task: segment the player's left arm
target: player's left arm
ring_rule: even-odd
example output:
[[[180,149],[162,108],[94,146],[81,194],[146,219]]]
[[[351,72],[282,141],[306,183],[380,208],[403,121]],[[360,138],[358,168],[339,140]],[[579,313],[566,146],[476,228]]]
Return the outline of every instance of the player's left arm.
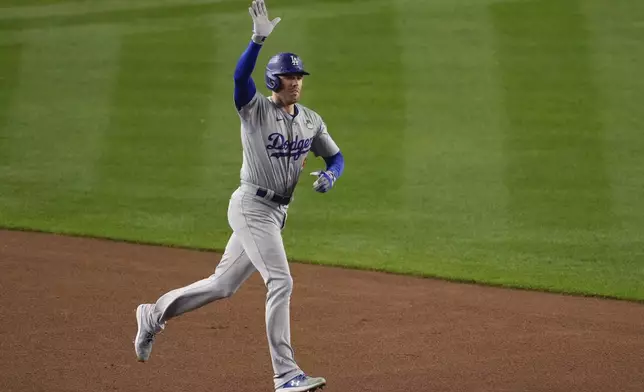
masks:
[[[251,40],[247,49],[243,52],[236,65],[234,76],[234,100],[237,110],[239,110],[250,102],[256,93],[256,87],[251,75],[254,68],[262,45]]]
[[[319,192],[324,193],[328,192],[334,185],[336,181],[340,178],[343,173],[345,164],[343,155],[339,148],[328,132],[324,123],[322,123],[320,130],[317,136],[314,138],[311,149],[315,155],[323,158],[326,164],[326,170],[322,171],[316,171],[310,174],[318,177],[313,185],[314,189]]]
[[[331,172],[336,180],[337,179],[340,178],[344,170],[344,157],[341,151],[336,152],[338,153],[328,157],[323,157],[326,164],[326,171]]]

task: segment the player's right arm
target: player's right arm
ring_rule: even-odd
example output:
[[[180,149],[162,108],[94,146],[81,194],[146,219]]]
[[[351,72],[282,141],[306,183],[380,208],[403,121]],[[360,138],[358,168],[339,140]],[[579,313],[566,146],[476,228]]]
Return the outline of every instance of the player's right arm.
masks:
[[[254,68],[262,45],[265,40],[270,34],[274,28],[281,19],[277,18],[271,21],[268,18],[268,14],[264,0],[254,0],[249,8],[249,13],[253,21],[253,32],[252,39],[247,48],[242,54],[237,63],[234,75],[234,99],[236,107],[238,111],[252,101],[256,94],[256,87],[251,75]]]

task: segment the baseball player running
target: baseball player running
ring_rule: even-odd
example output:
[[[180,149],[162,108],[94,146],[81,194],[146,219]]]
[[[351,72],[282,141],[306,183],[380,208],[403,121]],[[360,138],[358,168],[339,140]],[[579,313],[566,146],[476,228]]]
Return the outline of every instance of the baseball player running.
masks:
[[[138,328],[134,343],[138,361],[148,361],[155,336],[163,330],[168,320],[217,300],[232,296],[255,271],[259,271],[267,289],[265,321],[267,337],[274,373],[273,379],[276,392],[295,392],[314,391],[326,385],[326,379],[319,377],[310,377],[297,365],[290,339],[290,299],[293,283],[281,235],[286,220],[288,207],[309,150],[326,161],[326,170],[310,173],[316,177],[312,187],[323,194],[331,189],[344,170],[344,159],[338,147],[329,134],[321,117],[314,111],[298,103],[306,71],[300,58],[295,53],[278,53],[270,59],[266,67],[265,84],[272,93],[269,98],[259,93],[251,76],[262,45],[281,19],[269,20],[264,0],[254,0],[249,10],[253,23],[252,40],[239,59],[234,74],[234,101],[241,123],[241,142],[243,149],[240,186],[233,192],[228,205],[228,222],[233,231],[220,262],[211,276],[184,287],[167,292],[154,303],[139,305],[136,310]]]

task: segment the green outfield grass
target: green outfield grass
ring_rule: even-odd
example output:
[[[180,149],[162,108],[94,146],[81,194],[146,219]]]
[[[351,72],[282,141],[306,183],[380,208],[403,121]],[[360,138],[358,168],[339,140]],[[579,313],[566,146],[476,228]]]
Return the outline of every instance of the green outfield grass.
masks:
[[[315,194],[308,172],[323,166],[322,160],[309,159],[283,234],[290,259],[511,286],[643,300],[644,296],[644,83],[644,4],[631,1],[570,0],[504,1],[479,0],[319,1],[269,0],[270,12],[283,19],[262,50],[255,79],[264,93],[262,69],[270,55],[285,50],[300,53],[312,75],[305,80],[303,103],[320,112],[345,155],[346,171],[331,194]],[[0,1],[0,226],[222,250],[230,233],[226,218],[227,200],[237,184],[241,160],[239,121],[232,102],[232,72],[250,37],[252,24],[244,2],[228,0]]]

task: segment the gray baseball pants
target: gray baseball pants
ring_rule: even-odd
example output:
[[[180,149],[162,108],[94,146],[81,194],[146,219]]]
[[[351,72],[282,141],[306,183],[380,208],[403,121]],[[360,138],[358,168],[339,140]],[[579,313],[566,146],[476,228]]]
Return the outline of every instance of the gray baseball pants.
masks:
[[[265,310],[266,333],[274,371],[274,382],[276,388],[299,374],[303,373],[295,362],[294,355],[290,340],[290,300],[293,284],[281,234],[286,218],[286,207],[256,196],[252,186],[243,185],[232,194],[229,202],[228,215],[229,224],[233,231],[220,262],[211,276],[184,287],[167,292],[157,300],[152,316],[153,320],[161,324],[184,313],[191,311],[217,300],[229,297],[235,293],[240,287],[255,271],[259,271],[267,288],[267,294]]]

